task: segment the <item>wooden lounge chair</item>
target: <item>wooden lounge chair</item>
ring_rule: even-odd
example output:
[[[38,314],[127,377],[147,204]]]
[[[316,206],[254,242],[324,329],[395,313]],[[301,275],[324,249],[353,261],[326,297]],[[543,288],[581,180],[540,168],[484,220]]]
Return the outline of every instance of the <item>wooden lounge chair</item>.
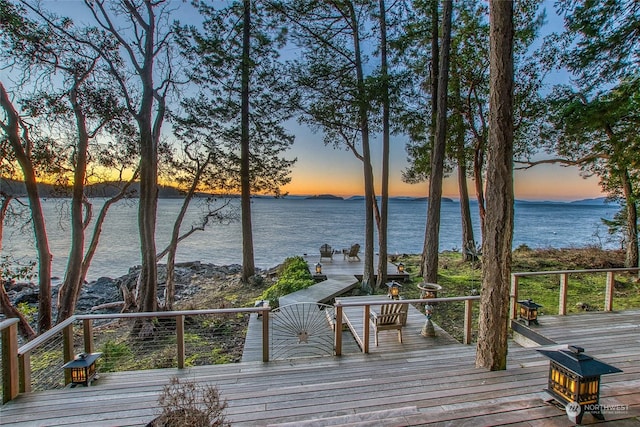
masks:
[[[370,321],[375,333],[375,345],[378,346],[378,335],[379,331],[390,330],[397,330],[398,332],[399,342],[402,343],[402,329],[406,324],[408,308],[408,304],[385,304],[380,307],[380,314],[372,310],[370,314]]]
[[[333,251],[330,245],[326,244],[325,244],[320,247],[320,260],[321,262],[323,258],[328,258],[332,261]]]
[[[352,245],[348,252],[344,254],[347,261],[360,261],[360,259],[358,255],[360,247],[360,245],[359,244],[355,244],[353,245]]]

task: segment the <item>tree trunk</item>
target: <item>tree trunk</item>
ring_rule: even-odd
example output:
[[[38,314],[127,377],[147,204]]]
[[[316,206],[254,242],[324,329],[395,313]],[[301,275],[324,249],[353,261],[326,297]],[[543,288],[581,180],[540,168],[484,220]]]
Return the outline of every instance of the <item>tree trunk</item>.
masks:
[[[251,206],[250,155],[249,147],[250,143],[249,128],[249,90],[250,68],[250,31],[251,19],[250,0],[243,0],[244,7],[243,40],[241,95],[241,191],[242,231],[242,250],[243,256],[242,281],[248,283],[251,277],[255,276],[255,267],[252,231]]]
[[[369,136],[368,103],[365,86],[362,60],[361,55],[359,25],[358,18],[356,15],[353,3],[350,1],[346,3],[349,10],[349,18],[353,33],[355,70],[358,88],[358,110],[362,142],[362,156],[365,191],[365,236],[364,259],[364,268],[362,282],[362,289],[371,293],[374,276],[373,258],[374,234],[373,199],[375,194],[371,161]]]
[[[388,88],[387,40],[386,21],[386,9],[384,0],[379,0],[379,6],[381,61],[382,95],[382,109],[383,141],[381,191],[381,202],[380,225],[378,230],[379,240],[379,252],[377,274],[377,287],[383,287],[387,281],[387,262],[388,254],[387,239],[388,217],[389,189],[390,124],[390,112]]]
[[[513,1],[490,0],[490,103],[489,126],[489,153],[487,167],[487,208],[483,241],[483,281],[481,295],[479,326],[476,360],[476,366],[494,370],[506,370],[509,311],[510,279],[513,225],[513,97]]]
[[[474,152],[473,169],[475,188],[476,197],[478,205],[481,232],[484,233],[484,225],[486,214],[485,205],[484,182],[483,174],[484,162],[484,141],[478,138]]]
[[[437,123],[435,137],[435,143],[432,151],[427,219],[423,252],[423,278],[425,282],[437,283],[440,215],[441,211],[442,187],[446,146],[447,118],[447,101],[449,69],[449,56],[451,37],[452,1],[445,1],[443,12],[443,38],[441,47],[438,89],[437,112]]]
[[[623,167],[622,180],[622,189],[626,201],[627,219],[627,227],[625,267],[637,267],[639,262],[638,243],[637,209],[636,200],[633,190],[630,175],[627,167]]]
[[[28,153],[22,145],[20,118],[9,98],[3,84],[0,82],[0,106],[5,110],[7,117],[7,124],[4,130],[10,145],[22,170],[31,211],[38,261],[39,298],[38,315],[38,333],[42,333],[51,328],[52,324],[51,272],[52,256],[49,249],[48,239],[42,207],[37,186],[37,180],[35,170]],[[28,131],[24,129],[23,134],[26,141],[30,146]]]
[[[19,318],[18,328],[20,335],[29,341],[36,337],[36,333],[31,326],[26,318],[11,302],[5,288],[3,283],[0,283],[0,311],[8,318]]]
[[[84,279],[83,270],[83,264],[86,222],[83,213],[85,194],[85,180],[88,155],[89,136],[86,125],[86,118],[79,103],[77,95],[77,83],[70,92],[70,100],[76,120],[77,136],[76,158],[72,191],[71,210],[71,245],[69,253],[65,278],[58,292],[58,307],[57,324],[73,315]]]

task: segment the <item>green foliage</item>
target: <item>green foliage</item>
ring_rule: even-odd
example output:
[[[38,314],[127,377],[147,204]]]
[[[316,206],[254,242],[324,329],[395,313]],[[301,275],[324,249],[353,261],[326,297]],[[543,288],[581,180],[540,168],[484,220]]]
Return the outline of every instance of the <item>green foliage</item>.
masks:
[[[36,306],[32,306],[25,302],[23,302],[18,304],[17,308],[18,310],[27,320],[30,323],[34,322],[35,319],[38,312],[38,308]]]
[[[103,345],[100,351],[104,354],[100,362],[100,370],[104,372],[112,372],[121,370],[122,362],[124,360],[132,357],[133,353],[128,344],[123,342],[117,342],[112,340],[108,340]]]
[[[307,262],[301,256],[291,257],[286,259],[279,274],[279,278],[276,284],[267,289],[259,298],[269,301],[271,307],[278,307],[278,297],[309,287],[315,283],[309,270]]]

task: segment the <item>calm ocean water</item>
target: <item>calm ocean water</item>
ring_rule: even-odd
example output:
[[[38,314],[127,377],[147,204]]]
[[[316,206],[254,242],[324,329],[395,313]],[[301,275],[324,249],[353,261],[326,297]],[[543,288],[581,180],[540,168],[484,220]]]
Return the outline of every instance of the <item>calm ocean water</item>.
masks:
[[[289,256],[305,254],[316,255],[320,246],[325,242],[339,249],[358,243],[364,244],[364,200],[259,199],[252,202],[253,233],[256,265],[264,268],[273,267]],[[524,244],[534,248],[563,248],[596,245],[608,248],[620,247],[619,241],[610,237],[600,218],[611,219],[618,209],[617,205],[561,203],[537,203],[517,202],[515,212],[514,248]],[[137,208],[134,202],[128,201],[112,207],[106,222],[98,250],[88,274],[89,281],[102,276],[116,277],[126,273],[129,267],[140,263],[139,244],[137,232]],[[203,232],[197,232],[179,245],[178,262],[197,260],[218,265],[241,263],[241,230],[239,222],[228,224],[213,224]],[[389,208],[389,253],[419,253],[423,245],[427,202],[422,200],[393,199]],[[51,199],[44,202],[53,261],[53,276],[63,277],[69,244],[67,220],[68,202],[58,199]],[[459,202],[443,202],[440,235],[440,250],[460,249],[461,243]],[[22,229],[16,224],[9,224],[5,229],[3,255],[10,253],[16,258],[35,259],[35,251],[30,228]],[[158,250],[165,246],[182,200],[162,199],[159,203],[157,232]],[[203,208],[195,203],[183,225],[183,229],[189,229]],[[476,239],[480,239],[476,205],[472,204],[473,219]],[[98,199],[93,201],[95,214],[103,201]]]

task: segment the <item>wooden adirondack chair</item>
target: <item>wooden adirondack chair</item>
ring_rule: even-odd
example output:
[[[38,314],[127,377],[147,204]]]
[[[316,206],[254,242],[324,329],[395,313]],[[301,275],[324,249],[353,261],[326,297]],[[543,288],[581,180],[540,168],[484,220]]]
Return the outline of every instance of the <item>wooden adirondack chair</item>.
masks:
[[[406,324],[408,308],[408,304],[385,304],[380,307],[380,314],[372,310],[370,313],[370,321],[375,333],[375,345],[378,346],[378,335],[379,331],[390,330],[397,330],[398,332],[399,342],[402,343],[402,329]]]
[[[359,244],[355,244],[353,245],[352,245],[348,252],[348,253],[345,254],[345,258],[349,261],[356,261],[354,260],[360,261],[359,255],[358,254],[360,249],[360,245]]]
[[[321,262],[323,258],[328,258],[332,260],[333,252],[333,251],[330,245],[326,244],[325,244],[320,247],[320,260]]]

